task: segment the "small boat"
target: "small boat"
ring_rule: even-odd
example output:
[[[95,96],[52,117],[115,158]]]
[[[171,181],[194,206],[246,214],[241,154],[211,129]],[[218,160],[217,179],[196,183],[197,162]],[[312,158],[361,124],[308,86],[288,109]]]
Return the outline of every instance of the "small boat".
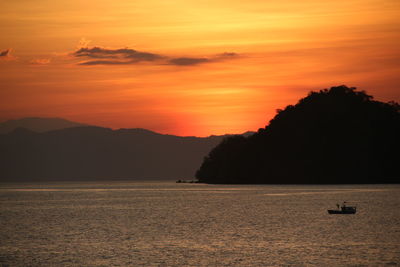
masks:
[[[356,206],[348,206],[347,207],[346,202],[342,202],[344,203],[340,206],[341,205],[337,204],[337,209],[335,210],[328,210],[328,213],[331,214],[355,214],[356,212]]]

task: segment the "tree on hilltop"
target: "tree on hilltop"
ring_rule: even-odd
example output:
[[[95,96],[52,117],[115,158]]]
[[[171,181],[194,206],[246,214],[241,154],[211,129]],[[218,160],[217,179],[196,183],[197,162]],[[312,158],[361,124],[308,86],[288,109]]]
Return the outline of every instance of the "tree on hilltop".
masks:
[[[384,103],[375,100],[364,91],[358,91],[354,88],[343,85],[310,93],[304,98],[300,99],[297,104],[288,106],[282,110],[278,110],[276,115],[265,128],[259,129],[257,133],[248,137],[229,137],[211,151],[204,160],[196,175],[199,182],[214,183],[314,183],[322,184],[331,183],[396,183],[400,182],[399,168],[400,164],[400,106],[395,102]]]

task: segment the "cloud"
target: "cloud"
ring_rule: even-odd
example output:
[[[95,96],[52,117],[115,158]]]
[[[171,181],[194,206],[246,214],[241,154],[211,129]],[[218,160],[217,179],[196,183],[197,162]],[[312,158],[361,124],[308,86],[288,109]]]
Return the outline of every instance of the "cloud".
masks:
[[[38,65],[46,65],[50,63],[51,61],[52,60],[47,58],[44,58],[40,59],[34,59],[30,61],[31,64]]]
[[[5,57],[9,56],[9,55],[11,51],[12,50],[8,49],[0,52],[0,57]]]
[[[124,65],[133,64],[133,63],[128,61],[124,61],[106,60],[94,60],[90,61],[87,61],[79,63],[79,65]]]
[[[218,54],[217,57],[227,58],[231,57],[235,57],[240,56],[236,53],[232,52],[223,52],[225,53]]]
[[[183,66],[198,65],[198,64],[214,62],[219,61],[230,58],[237,57],[238,55],[237,53],[227,52],[219,54],[218,54],[212,57],[204,58],[189,57],[185,57],[171,58],[168,62],[169,64],[174,65]]]
[[[181,66],[189,66],[212,62],[219,61],[224,59],[231,58],[239,55],[235,53],[224,53],[209,57],[174,57],[153,53],[134,50],[129,48],[111,49],[95,46],[93,47],[81,47],[71,54],[77,58],[81,58],[86,60],[78,63],[80,65],[122,65],[137,64],[142,62],[146,62],[156,64],[163,64]]]
[[[102,60],[87,61],[79,64],[84,65],[109,64],[133,64],[145,61],[154,61],[158,60],[162,58],[162,56],[157,54],[145,52],[138,51],[133,49],[126,48],[118,49],[109,49],[98,47],[93,47],[91,48],[87,47],[83,47],[72,53],[76,57],[82,57],[92,59],[104,59]]]
[[[10,49],[5,49],[7,50],[0,51],[0,60],[14,60],[15,58],[15,57],[11,55],[11,51],[13,50]]]
[[[91,42],[92,41],[87,39],[83,37],[82,37],[79,42],[78,44],[78,48],[87,47],[88,47]]]
[[[195,65],[208,62],[211,60],[207,58],[196,58],[184,57],[180,57],[178,58],[173,58],[168,61],[169,64],[174,65],[182,66]]]

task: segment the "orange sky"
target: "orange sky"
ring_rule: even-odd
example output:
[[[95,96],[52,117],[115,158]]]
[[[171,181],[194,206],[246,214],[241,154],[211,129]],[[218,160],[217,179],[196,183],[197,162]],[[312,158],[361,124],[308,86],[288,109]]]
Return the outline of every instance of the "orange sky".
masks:
[[[343,84],[365,90],[381,101],[400,100],[400,0],[299,1],[231,0],[95,0],[16,0],[0,2],[0,28],[0,121],[25,117],[60,117],[80,122],[114,128],[145,128],[168,134],[205,136],[213,134],[239,133],[265,126],[278,109],[294,103],[310,91]]]

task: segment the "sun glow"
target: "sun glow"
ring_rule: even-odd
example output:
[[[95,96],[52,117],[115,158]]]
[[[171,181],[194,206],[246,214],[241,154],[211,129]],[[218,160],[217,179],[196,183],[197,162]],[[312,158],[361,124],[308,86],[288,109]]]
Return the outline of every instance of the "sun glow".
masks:
[[[394,0],[376,1],[353,0],[344,2],[332,1],[252,1],[226,0],[208,1],[204,0],[144,1],[65,1],[40,0],[33,2],[10,1],[1,4],[0,25],[0,69],[0,120],[31,116],[62,117],[72,120],[113,128],[126,128],[141,127],[164,133],[183,135],[205,135],[243,132],[265,126],[274,115],[276,109],[293,103],[312,89],[320,89],[340,84],[359,87],[385,101],[392,100],[399,101],[400,39],[399,23],[400,3]]]

